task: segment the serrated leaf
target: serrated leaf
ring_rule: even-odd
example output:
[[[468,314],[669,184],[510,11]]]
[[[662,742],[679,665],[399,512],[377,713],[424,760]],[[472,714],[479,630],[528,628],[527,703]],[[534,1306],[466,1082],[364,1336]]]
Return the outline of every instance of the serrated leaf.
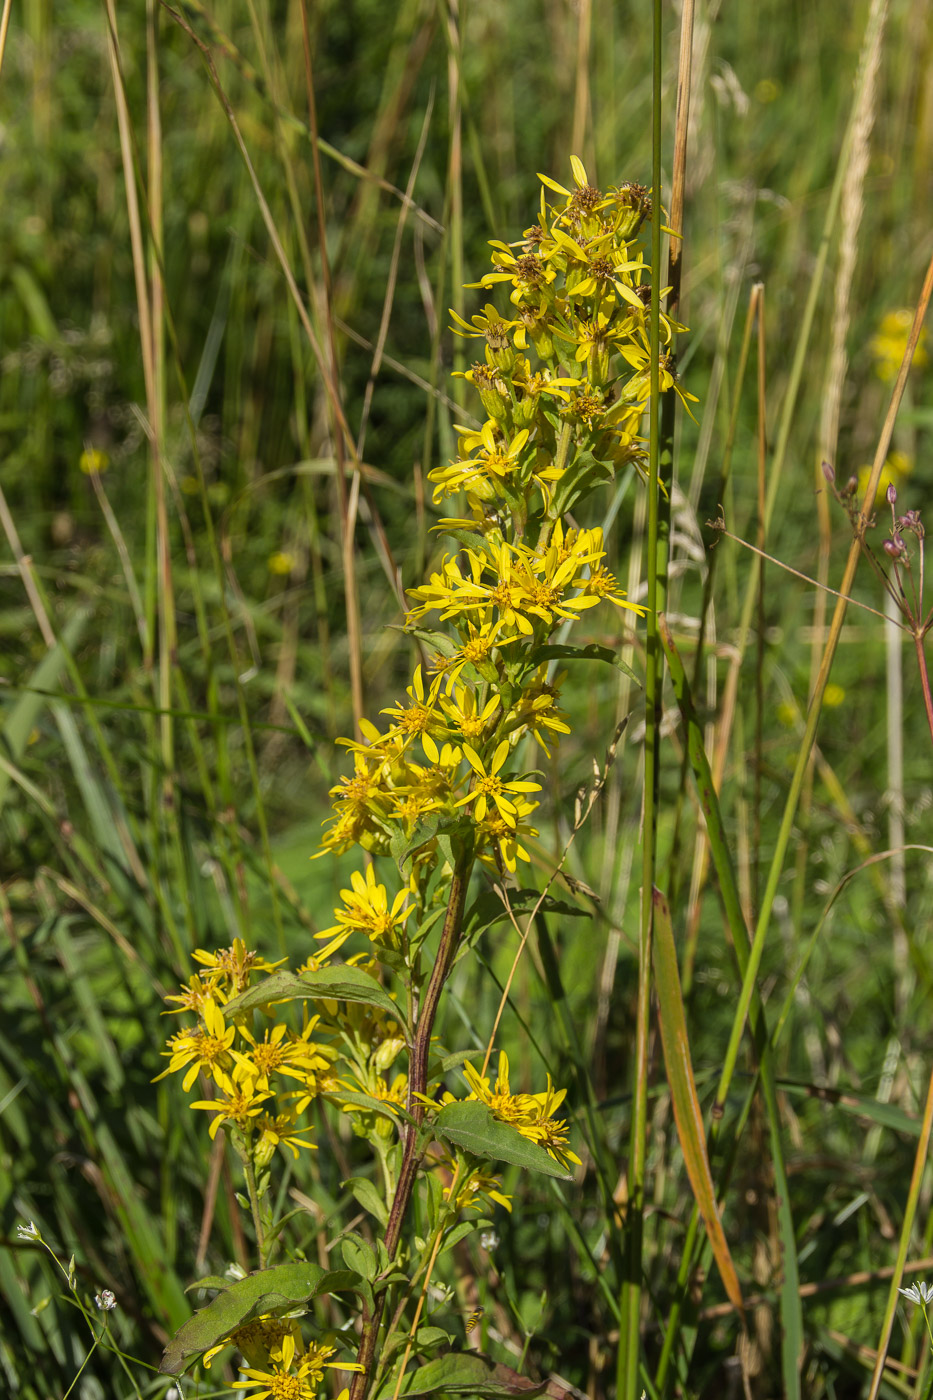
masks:
[[[404,1396],[428,1395],[437,1392],[474,1395],[484,1397],[523,1397],[528,1400],[545,1393],[547,1381],[536,1382],[521,1376],[509,1367],[476,1352],[451,1352],[405,1375],[397,1392]],[[386,1382],[379,1392],[379,1400],[392,1395],[398,1385],[398,1378]]]
[[[249,1274],[246,1278],[231,1284],[205,1307],[197,1311],[181,1328],[165,1349],[160,1368],[162,1374],[178,1375],[198,1356],[259,1315],[289,1310],[323,1294],[358,1290],[361,1280],[357,1274],[347,1271],[327,1271],[313,1263],[288,1263]]]
[[[549,1156],[546,1151],[522,1136],[516,1129],[495,1119],[488,1105],[478,1101],[449,1104],[440,1110],[431,1127],[435,1136],[442,1137],[477,1158],[504,1161],[563,1180],[570,1180],[570,1174]]]
[[[235,1015],[272,1002],[278,1003],[299,1000],[339,1000],[372,1005],[385,1011],[402,1026],[407,1029],[404,1014],[374,977],[359,968],[344,964],[307,972],[300,975],[284,971],[274,973],[224,1006],[224,1015]]]

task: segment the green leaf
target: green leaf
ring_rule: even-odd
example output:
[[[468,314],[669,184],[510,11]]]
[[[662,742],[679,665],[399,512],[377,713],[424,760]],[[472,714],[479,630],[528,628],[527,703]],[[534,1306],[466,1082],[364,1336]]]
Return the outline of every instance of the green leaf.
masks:
[[[341,1105],[346,1104],[365,1112],[370,1112],[387,1119],[397,1125],[400,1119],[412,1124],[414,1120],[400,1105],[381,1100],[361,1092],[337,1090],[328,1092],[326,1096]]]
[[[343,1185],[349,1187],[358,1203],[385,1228],[388,1221],[388,1210],[374,1183],[370,1179],[362,1177],[353,1177],[346,1180]]]
[[[28,685],[16,702],[0,711],[0,751],[17,763],[21,759],[41,712],[50,703],[46,692],[53,689],[66,665],[68,653],[73,651],[91,614],[82,608],[70,616],[62,631],[61,639],[46,651],[29,679]],[[3,804],[11,779],[7,770],[0,770],[0,808]]]
[[[375,1280],[378,1270],[376,1256],[371,1247],[361,1238],[355,1235],[347,1235],[341,1242],[341,1248],[342,1256],[347,1267],[371,1283]]]
[[[583,451],[572,461],[555,487],[550,505],[549,514],[554,520],[567,513],[578,499],[599,484],[612,482],[616,473],[610,461],[596,458],[590,451]]]
[[[437,836],[440,845],[442,838],[446,838],[444,845],[445,858],[450,859],[451,853],[449,838],[457,833],[472,834],[472,825],[468,819],[461,816],[452,816],[432,812],[416,823],[409,836],[400,830],[393,835],[390,842],[390,854],[400,869],[412,854]]]
[[[326,1271],[314,1263],[289,1263],[252,1273],[242,1280],[229,1285],[204,1308],[196,1312],[180,1329],[165,1350],[160,1367],[160,1373],[178,1375],[197,1357],[229,1336],[241,1326],[263,1314],[287,1311],[320,1295],[357,1290],[361,1281],[356,1273],[345,1271]]]
[[[633,669],[626,664],[615,649],[594,643],[579,647],[566,644],[544,644],[534,650],[529,659],[532,665],[536,667],[550,660],[575,660],[600,661],[613,665],[640,685],[640,679]]]
[[[297,1000],[338,1000],[373,1005],[385,1011],[407,1031],[406,1021],[402,1011],[373,977],[359,968],[343,964],[297,975],[286,971],[275,972],[263,981],[250,988],[225,1006],[224,1013],[235,1015],[272,1002],[281,1003]]]
[[[233,1280],[216,1276],[206,1276],[186,1286],[184,1292],[189,1293],[199,1290],[214,1290],[223,1291],[227,1290],[232,1286]]]
[[[425,1395],[441,1392],[449,1394],[466,1394],[484,1397],[524,1397],[529,1400],[544,1393],[547,1381],[536,1382],[521,1376],[510,1368],[476,1352],[451,1352],[405,1375],[397,1393],[406,1396]],[[385,1400],[393,1394],[398,1381],[390,1378],[379,1391],[377,1400]]]
[[[435,1136],[444,1138],[476,1158],[503,1161],[562,1180],[570,1180],[570,1174],[549,1156],[546,1151],[522,1136],[516,1129],[495,1119],[487,1105],[479,1101],[470,1101],[462,1103],[452,1103],[440,1110],[432,1126]]]
[[[445,531],[444,534],[454,539],[462,546],[481,553],[485,552],[487,547],[486,536],[477,532],[458,528]]]
[[[463,1239],[476,1231],[478,1223],[474,1220],[468,1220],[458,1223],[444,1238],[439,1253],[441,1255],[447,1252]]]
[[[436,1326],[426,1326],[418,1329],[415,1339],[416,1347],[424,1350],[434,1348],[441,1344],[450,1345],[454,1339],[443,1329]]]
[[[452,658],[457,650],[456,643],[450,635],[429,629],[408,626],[403,628],[392,629],[401,631],[405,635],[417,638],[448,659]]]

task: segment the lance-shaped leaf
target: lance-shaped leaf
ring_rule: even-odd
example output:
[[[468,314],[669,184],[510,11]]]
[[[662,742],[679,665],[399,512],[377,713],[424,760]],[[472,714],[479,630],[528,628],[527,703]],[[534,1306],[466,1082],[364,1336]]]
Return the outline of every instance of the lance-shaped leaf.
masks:
[[[689,1179],[727,1295],[739,1310],[743,1309],[741,1291],[719,1214],[706,1146],[706,1137],[692,1067],[676,952],[669,908],[661,891],[653,890],[654,926],[653,950],[663,1052],[678,1135]]]
[[[405,1375],[399,1387],[397,1378],[387,1380],[378,1394],[377,1400],[388,1400],[394,1393],[403,1396],[417,1396],[439,1393],[475,1395],[485,1397],[520,1397],[525,1400],[544,1394],[548,1382],[535,1382],[519,1374],[507,1366],[475,1352],[463,1353],[451,1352]]]
[[[178,1375],[198,1356],[225,1339],[238,1329],[261,1315],[287,1311],[323,1294],[351,1291],[361,1286],[360,1275],[349,1271],[327,1271],[313,1263],[289,1263],[255,1272],[225,1288],[204,1308],[196,1312],[179,1330],[165,1350],[160,1367],[160,1373]]]
[[[373,1005],[385,1011],[407,1030],[405,1015],[375,978],[361,969],[350,965],[336,965],[298,975],[284,971],[275,972],[261,982],[251,987],[224,1007],[224,1015],[234,1015],[263,1005],[298,1000],[339,1000]]]
[[[431,1127],[435,1135],[443,1138],[477,1158],[503,1161],[564,1180],[570,1180],[570,1174],[543,1149],[521,1135],[516,1128],[496,1120],[487,1104],[476,1100],[449,1104],[440,1111]]]

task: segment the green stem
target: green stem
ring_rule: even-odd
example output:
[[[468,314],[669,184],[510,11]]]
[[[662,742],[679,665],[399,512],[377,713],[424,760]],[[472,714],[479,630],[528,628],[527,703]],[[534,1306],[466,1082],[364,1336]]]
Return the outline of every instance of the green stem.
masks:
[[[409,1084],[410,1113],[415,1123],[408,1128],[400,1171],[384,1239],[390,1262],[395,1256],[404,1220],[411,1201],[421,1156],[419,1131],[425,1115],[425,1105],[421,1096],[426,1092],[428,1057],[434,1021],[442,992],[460,942],[466,894],[474,859],[472,851],[459,857],[451,883],[445,920],[435,963],[420,1009],[410,1055]],[[372,1310],[368,1310],[364,1303],[363,1323],[357,1361],[362,1369],[354,1375],[349,1400],[362,1400],[368,1389],[385,1299],[384,1290],[375,1298]]]
[[[260,1215],[259,1200],[253,1163],[246,1148],[240,1154],[243,1165],[257,1245],[259,1268],[263,1269],[266,1265],[266,1243]]]
[[[660,336],[661,245],[661,67],[662,13],[661,0],[653,0],[653,143],[650,340],[651,366],[651,390],[649,404],[650,465],[649,470],[647,538],[646,715],[644,794],[642,845],[642,883],[633,1100],[628,1172],[629,1204],[626,1220],[628,1244],[621,1298],[621,1318],[617,1365],[617,1395],[620,1400],[637,1400],[639,1392],[640,1324],[642,1277],[644,1191],[647,1151],[647,1094],[654,887],[656,862],[661,704],[661,651],[658,629],[659,586]]]

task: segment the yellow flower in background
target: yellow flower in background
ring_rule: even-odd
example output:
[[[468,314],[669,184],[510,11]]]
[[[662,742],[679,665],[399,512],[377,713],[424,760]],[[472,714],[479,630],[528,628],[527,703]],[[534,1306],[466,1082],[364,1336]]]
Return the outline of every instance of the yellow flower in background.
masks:
[[[913,469],[913,462],[904,452],[894,451],[889,454],[883,467],[872,506],[877,509],[885,505],[888,486],[892,484],[898,489]],[[867,488],[871,472],[871,466],[867,464],[860,467],[858,474],[858,497],[862,498]]]
[[[882,318],[878,331],[870,342],[870,348],[875,360],[875,372],[883,382],[889,382],[896,377],[905,353],[914,314],[909,308],[887,312]],[[930,362],[926,348],[927,329],[922,327],[912,361],[912,367],[916,369],[924,368]]]
[[[270,555],[267,564],[270,573],[279,576],[289,576],[295,568],[297,561],[295,555],[286,551],[278,551]]]
[[[823,705],[827,708],[836,708],[842,704],[845,698],[846,693],[843,687],[835,683],[831,683],[826,686],[823,697]]]
[[[79,468],[82,473],[88,475],[97,475],[106,470],[109,465],[109,456],[100,449],[86,447],[79,457]]]

